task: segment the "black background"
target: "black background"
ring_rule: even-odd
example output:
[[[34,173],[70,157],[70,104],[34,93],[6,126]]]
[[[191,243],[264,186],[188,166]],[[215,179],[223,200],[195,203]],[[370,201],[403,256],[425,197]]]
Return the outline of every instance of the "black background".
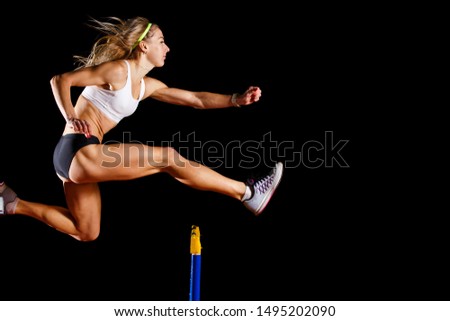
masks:
[[[420,137],[406,129],[399,101],[389,96],[395,88],[397,69],[386,66],[394,47],[382,40],[387,18],[377,13],[379,8],[338,5],[233,3],[167,5],[135,2],[101,6],[74,2],[55,7],[40,3],[24,7],[14,4],[10,15],[15,23],[8,23],[2,41],[3,95],[0,125],[2,129],[1,174],[20,197],[27,200],[65,206],[62,184],[53,171],[52,152],[65,124],[54,102],[49,83],[51,76],[73,69],[73,54],[87,54],[97,34],[85,25],[89,18],[144,16],[160,25],[170,49],[165,66],[149,73],[170,86],[192,90],[227,93],[242,92],[250,85],[260,86],[263,92],[261,102],[244,108],[203,111],[164,104],[151,100],[142,102],[134,115],[123,120],[105,139],[123,141],[123,133],[129,132],[133,140],[156,142],[170,141],[177,132],[185,136],[192,132],[200,142],[260,141],[268,132],[276,143],[291,142],[294,149],[274,157],[286,161],[301,151],[305,143],[313,141],[325,144],[325,132],[332,133],[334,142],[349,141],[340,153],[349,166],[323,166],[313,169],[301,164],[287,168],[279,188],[263,214],[256,218],[238,202],[221,195],[193,190],[166,176],[152,176],[132,181],[102,183],[102,228],[99,240],[83,244],[26,216],[2,217],[0,223],[1,300],[187,300],[189,293],[190,259],[190,229],[193,224],[200,226],[202,247],[202,300],[425,300],[448,299],[447,239],[442,217],[444,211],[437,205],[442,195],[430,193],[434,185],[424,185],[419,156]],[[230,177],[244,180],[253,171],[239,166],[238,156],[231,167],[219,166],[216,170]]]

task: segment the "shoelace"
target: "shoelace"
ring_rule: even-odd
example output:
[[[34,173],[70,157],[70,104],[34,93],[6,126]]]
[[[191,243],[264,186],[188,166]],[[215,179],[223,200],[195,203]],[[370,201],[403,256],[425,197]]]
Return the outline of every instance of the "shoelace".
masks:
[[[257,190],[261,193],[264,193],[269,189],[273,182],[274,178],[274,173],[272,173],[268,175],[255,182],[256,181],[251,180],[251,182],[255,190]]]

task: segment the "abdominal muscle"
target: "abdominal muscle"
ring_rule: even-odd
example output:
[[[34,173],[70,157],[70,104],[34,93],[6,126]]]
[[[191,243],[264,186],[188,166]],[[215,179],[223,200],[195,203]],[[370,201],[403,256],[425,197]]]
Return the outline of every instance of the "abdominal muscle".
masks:
[[[80,96],[75,106],[75,114],[78,119],[87,121],[89,125],[90,130],[90,134],[97,137],[101,142],[104,135],[117,125],[114,121],[110,119],[92,104],[92,103],[82,96]],[[68,124],[66,124],[63,135],[77,132]]]

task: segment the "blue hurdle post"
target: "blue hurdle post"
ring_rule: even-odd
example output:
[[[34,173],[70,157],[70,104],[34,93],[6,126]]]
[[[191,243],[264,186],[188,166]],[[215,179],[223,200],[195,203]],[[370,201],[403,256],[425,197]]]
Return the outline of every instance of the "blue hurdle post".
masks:
[[[190,247],[191,259],[190,282],[190,286],[189,301],[200,301],[200,286],[201,264],[201,250],[200,235],[200,231],[198,226],[193,225],[191,229],[191,236]]]

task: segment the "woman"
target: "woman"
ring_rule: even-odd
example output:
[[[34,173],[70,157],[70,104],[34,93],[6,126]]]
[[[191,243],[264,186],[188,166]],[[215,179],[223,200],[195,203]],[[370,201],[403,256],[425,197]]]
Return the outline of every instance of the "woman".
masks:
[[[207,92],[195,92],[169,87],[160,81],[146,75],[155,67],[162,67],[169,49],[160,28],[142,16],[126,20],[114,18],[106,22],[94,20],[95,28],[105,34],[94,45],[88,57],[76,57],[81,66],[72,71],[54,76],[51,80],[51,87],[57,104],[66,121],[65,129],[55,149],[53,159],[56,173],[63,183],[68,208],[31,202],[20,199],[13,190],[4,183],[0,183],[0,214],[21,214],[35,218],[81,241],[91,241],[96,239],[100,232],[101,198],[98,183],[115,180],[130,180],[158,173],[167,173],[179,181],[195,189],[217,192],[241,201],[249,210],[258,215],[263,211],[278,185],[283,171],[283,165],[279,162],[268,175],[250,184],[228,178],[207,167],[184,158],[171,147],[154,147],[141,144],[102,144],[103,137],[124,118],[134,113],[140,101],[149,97],[166,103],[190,106],[199,109],[209,109],[248,105],[258,101],[261,95],[260,88],[251,86],[242,94],[227,95]],[[72,86],[85,87],[73,107],[71,96]]]

